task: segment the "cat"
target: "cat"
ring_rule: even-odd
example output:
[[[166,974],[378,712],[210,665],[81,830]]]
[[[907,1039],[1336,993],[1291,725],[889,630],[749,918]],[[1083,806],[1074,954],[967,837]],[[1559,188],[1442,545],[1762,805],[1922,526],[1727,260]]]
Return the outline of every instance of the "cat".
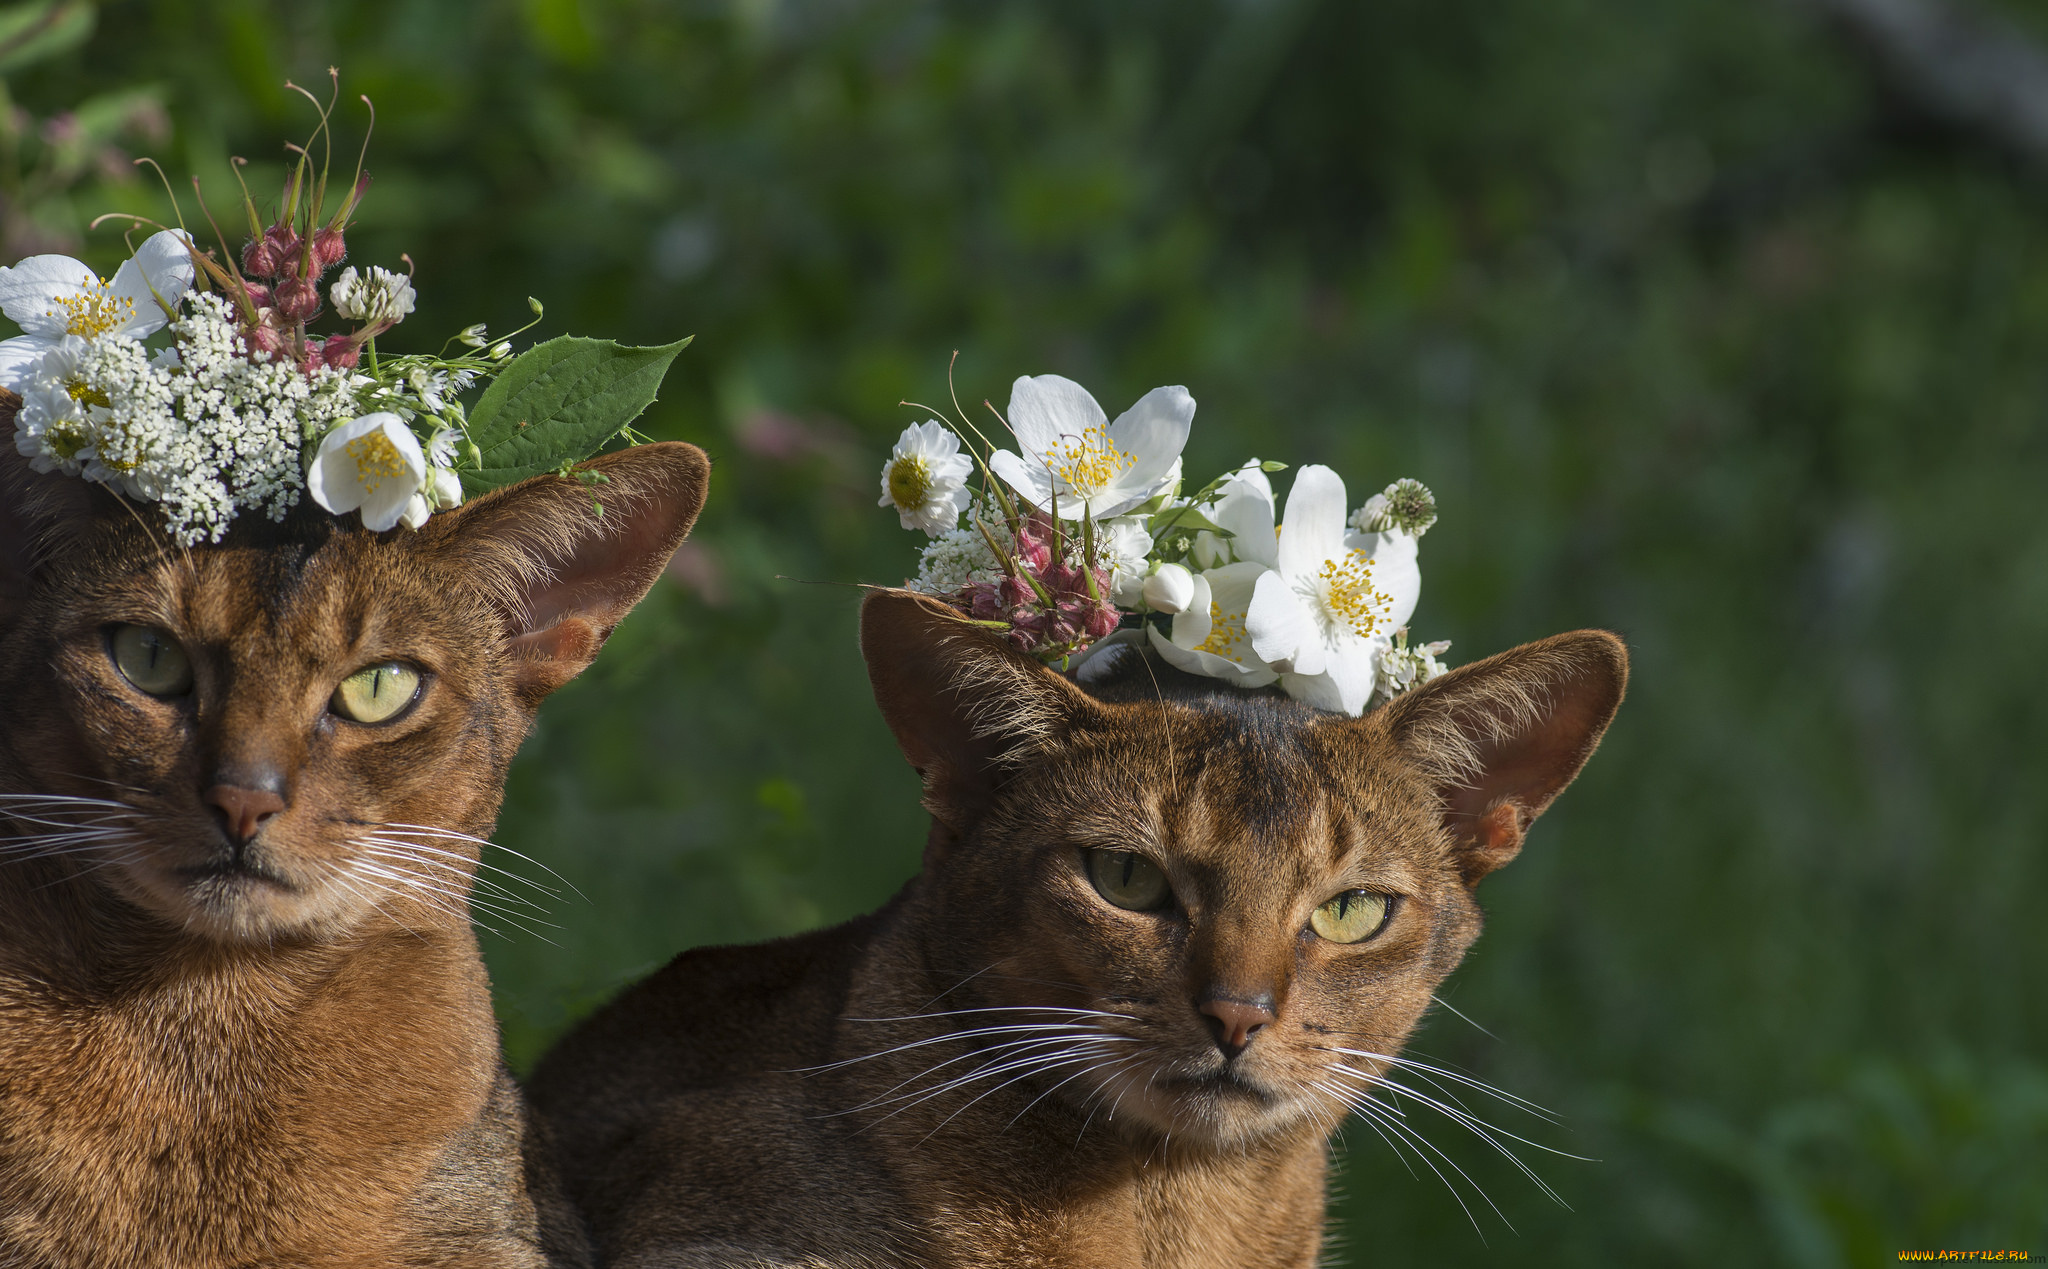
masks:
[[[15,452],[12,393],[0,395],[0,1267],[203,1269],[233,1266],[529,1266],[589,1263],[582,1226],[554,1191],[544,1148],[505,1069],[468,903],[511,759],[543,698],[579,672],[659,576],[702,505],[709,463],[687,443],[641,445],[592,460],[602,483],[544,476],[432,517],[420,530],[374,534],[305,503],[279,524],[244,515],[218,545],[167,546],[151,507],[66,475],[36,475]]]
[[[998,643],[937,601],[906,591],[874,591],[862,607],[861,641],[879,708],[922,782],[931,824],[921,874],[881,910],[839,927],[762,945],[690,950],[585,1021],[541,1061],[529,1089],[558,1132],[566,1180],[590,1222],[602,1262],[619,1267],[1312,1266],[1320,1254],[1330,1133],[1384,1076],[1439,985],[1480,931],[1473,886],[1516,854],[1529,826],[1589,758],[1623,697],[1628,661],[1620,639],[1598,630],[1559,635],[1456,669],[1357,719],[1175,672],[1134,649],[1087,689]]]

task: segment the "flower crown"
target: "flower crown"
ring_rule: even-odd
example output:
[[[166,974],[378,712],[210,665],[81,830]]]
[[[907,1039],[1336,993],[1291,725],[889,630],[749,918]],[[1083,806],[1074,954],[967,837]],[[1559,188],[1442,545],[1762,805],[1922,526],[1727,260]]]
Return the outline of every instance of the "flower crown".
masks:
[[[906,428],[881,472],[881,505],[897,509],[903,527],[930,535],[910,588],[941,598],[978,625],[1001,631],[1013,647],[1065,670],[1079,672],[1091,656],[1118,643],[1145,642],[1173,666],[1249,689],[1273,685],[1318,708],[1351,715],[1443,672],[1447,641],[1409,646],[1406,627],[1421,593],[1417,543],[1436,520],[1434,498],[1419,481],[1400,479],[1350,512],[1342,479],[1325,465],[1305,466],[1295,475],[1282,522],[1269,476],[1287,464],[1254,459],[1184,495],[1181,462],[1196,404],[1184,387],[1157,387],[1112,422],[1085,388],[1058,375],[1017,378],[1006,421],[1019,450],[983,445],[981,454],[962,453],[960,436],[935,419]],[[967,486],[979,467],[983,484],[978,497]]]
[[[564,335],[513,356],[509,337],[492,340],[481,323],[467,327],[432,354],[380,355],[378,340],[415,309],[411,273],[344,267],[345,233],[369,186],[361,163],[338,208],[326,216],[332,109],[307,95],[321,115],[312,139],[299,146],[273,222],[265,228],[245,186],[241,199],[252,236],[240,253],[202,251],[182,227],[149,235],[108,282],[75,258],[41,254],[0,269],[0,309],[25,332],[0,343],[0,386],[19,394],[14,443],[36,471],[76,475],[161,506],[170,535],[182,545],[220,540],[238,513],[258,510],[278,521],[306,495],[335,515],[357,514],[370,531],[412,527],[474,495],[551,471],[600,484],[603,476],[573,469],[614,438],[637,440],[629,425],[651,402],[668,366],[689,340],[647,349]],[[350,328],[324,335],[309,330],[326,309]],[[467,409],[458,395],[486,379],[490,387]],[[512,337],[539,323],[543,306],[529,299],[534,319]],[[323,159],[316,173],[311,152],[322,142]]]

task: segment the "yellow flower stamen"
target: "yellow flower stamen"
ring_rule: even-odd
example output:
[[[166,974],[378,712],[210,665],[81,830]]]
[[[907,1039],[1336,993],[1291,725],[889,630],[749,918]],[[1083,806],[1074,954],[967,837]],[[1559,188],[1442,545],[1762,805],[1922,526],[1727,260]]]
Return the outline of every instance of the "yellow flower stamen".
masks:
[[[894,459],[890,465],[887,481],[888,494],[898,507],[913,510],[923,507],[930,495],[933,484],[929,465],[922,455],[910,455]]]
[[[80,295],[55,297],[54,302],[64,313],[67,334],[91,339],[118,329],[134,319],[136,308],[133,298],[113,296],[109,282],[102,279],[87,285]],[[46,316],[57,316],[56,310],[48,310]]]
[[[1350,550],[1340,559],[1325,560],[1314,581],[1332,621],[1348,625],[1362,639],[1371,638],[1389,617],[1392,605],[1391,597],[1375,589],[1372,583],[1372,562],[1362,551]]]
[[[1136,463],[1135,458],[1120,451],[1103,427],[1088,427],[1077,437],[1062,437],[1060,447],[1048,454],[1048,465],[1052,473],[1081,496],[1090,497]]]
[[[409,477],[410,473],[403,455],[380,427],[348,443],[343,448],[356,463],[358,480],[365,491],[374,495],[384,480]]]
[[[91,386],[80,376],[66,382],[66,390],[71,399],[85,405],[111,409],[112,401],[103,390]]]
[[[1241,663],[1247,660],[1250,646],[1246,626],[1246,613],[1225,614],[1213,599],[1208,610],[1212,625],[1210,634],[1194,649]]]

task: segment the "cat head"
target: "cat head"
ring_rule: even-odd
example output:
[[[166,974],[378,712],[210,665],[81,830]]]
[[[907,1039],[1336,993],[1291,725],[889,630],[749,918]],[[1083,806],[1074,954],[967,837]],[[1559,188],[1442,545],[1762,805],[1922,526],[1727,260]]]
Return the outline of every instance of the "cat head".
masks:
[[[371,532],[305,504],[281,523],[243,515],[219,543],[180,549],[159,530],[152,508],[72,477],[34,474],[14,450],[11,402],[0,400],[0,883],[55,871],[53,902],[78,902],[84,886],[159,925],[230,943],[334,935],[372,918],[460,921],[477,850],[496,818],[506,769],[541,700],[589,664],[608,635],[657,579],[702,505],[709,464],[700,450],[679,442],[626,449],[589,462],[601,483],[544,476],[433,517],[418,531]]]
[[[1481,928],[1473,887],[1516,854],[1531,823],[1580,771],[1621,702],[1628,666],[1621,640],[1596,630],[1554,636],[1452,671],[1357,719],[1323,713],[1274,692],[1254,693],[1177,672],[1135,651],[1088,689],[998,645],[939,603],[907,592],[876,591],[862,609],[862,643],[879,705],[905,754],[922,776],[933,825],[920,887],[925,955],[949,988],[945,1007],[1013,1026],[1015,1071],[1040,1061],[1045,1089],[1131,1132],[1220,1147],[1305,1128],[1327,1131],[1389,1063]]]

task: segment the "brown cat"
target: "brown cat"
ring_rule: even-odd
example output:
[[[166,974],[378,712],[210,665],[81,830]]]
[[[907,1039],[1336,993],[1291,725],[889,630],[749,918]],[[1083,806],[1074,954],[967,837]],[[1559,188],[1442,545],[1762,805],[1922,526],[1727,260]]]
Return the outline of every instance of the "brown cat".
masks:
[[[1381,1076],[1481,926],[1472,887],[1515,855],[1529,826],[1589,757],[1623,696],[1627,654],[1612,634],[1563,634],[1456,670],[1357,720],[1180,674],[1135,654],[1088,690],[996,644],[932,599],[886,590],[868,598],[861,642],[882,712],[923,782],[933,820],[922,874],[882,910],[838,928],[760,946],[690,951],[601,1011],[544,1059],[531,1093],[559,1132],[565,1176],[590,1219],[603,1262],[618,1266],[1308,1266],[1319,1254],[1329,1134]]]
[[[580,1225],[549,1192],[545,1160],[504,1066],[467,902],[509,763],[542,698],[579,672],[656,578],[693,521],[705,491],[707,460],[688,444],[647,445],[594,460],[609,484],[542,477],[433,517],[421,531],[374,534],[306,505],[280,525],[245,515],[218,546],[168,548],[150,514],[76,478],[33,474],[14,451],[12,393],[0,397],[0,1267],[537,1266],[589,1263]]]

